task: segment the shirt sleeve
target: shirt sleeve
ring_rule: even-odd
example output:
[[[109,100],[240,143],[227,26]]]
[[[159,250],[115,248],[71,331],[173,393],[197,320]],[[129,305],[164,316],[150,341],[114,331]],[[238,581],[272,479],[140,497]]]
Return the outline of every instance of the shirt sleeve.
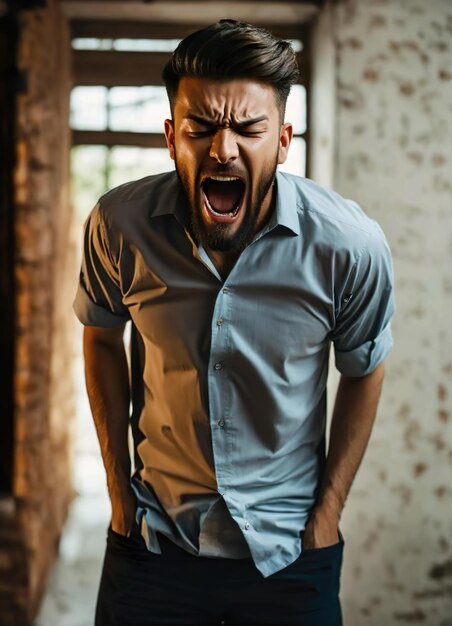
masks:
[[[387,356],[393,345],[390,322],[395,310],[393,290],[393,268],[390,250],[384,235],[378,224],[374,223],[375,228],[369,236],[367,242],[354,266],[348,283],[341,296],[340,309],[332,336],[334,346],[336,367],[344,376],[359,377],[372,372]]]
[[[74,312],[82,324],[90,326],[109,327],[120,326],[130,319],[129,311],[122,301],[122,295],[117,261],[115,260],[110,247],[100,205],[98,203],[91,212],[84,225],[84,237],[82,263],[79,277],[79,281],[73,306]]]

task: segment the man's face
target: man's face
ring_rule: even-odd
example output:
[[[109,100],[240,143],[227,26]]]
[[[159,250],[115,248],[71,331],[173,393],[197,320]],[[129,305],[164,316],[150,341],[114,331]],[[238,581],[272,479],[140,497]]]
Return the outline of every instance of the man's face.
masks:
[[[262,227],[269,215],[272,203],[272,190],[277,164],[285,162],[292,134],[292,124],[283,124],[273,88],[269,85],[248,79],[219,80],[184,77],[180,82],[173,112],[173,120],[165,120],[165,132],[170,155],[175,161],[176,169],[187,196],[191,209],[190,221],[193,233],[204,248],[226,252],[240,252],[250,243],[255,233]]]

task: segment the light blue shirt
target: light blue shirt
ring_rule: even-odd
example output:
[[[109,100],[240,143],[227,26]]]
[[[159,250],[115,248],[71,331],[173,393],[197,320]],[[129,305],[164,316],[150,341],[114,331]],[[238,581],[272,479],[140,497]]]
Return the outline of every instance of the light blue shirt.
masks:
[[[326,388],[330,345],[334,346],[336,367],[344,376],[361,377],[373,371],[386,357],[392,346],[390,319],[394,311],[391,251],[379,226],[353,202],[305,178],[277,172],[275,209],[268,222],[242,253],[224,281],[206,253],[190,234],[187,206],[175,171],[124,184],[101,197],[85,224],[84,255],[74,310],[83,324],[113,328],[132,319],[132,425],[136,469],[131,479],[138,500],[137,519],[149,550],[160,553],[159,531],[192,554],[236,558],[250,555],[264,578],[292,563],[301,554],[301,534],[313,506],[325,459]]]

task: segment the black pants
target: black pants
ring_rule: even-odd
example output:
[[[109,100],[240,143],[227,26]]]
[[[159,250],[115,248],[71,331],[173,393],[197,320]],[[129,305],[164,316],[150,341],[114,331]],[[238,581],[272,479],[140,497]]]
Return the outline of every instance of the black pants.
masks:
[[[188,553],[163,536],[158,535],[163,554],[159,555],[148,551],[136,525],[130,538],[126,538],[112,531],[110,525],[107,536],[107,544],[97,601],[95,626],[130,626],[180,624],[197,624],[274,625],[295,624],[301,626],[336,626],[342,624],[339,596],[339,584],[344,540],[330,547],[303,551],[299,558],[287,567],[266,578],[257,570],[251,559],[224,559],[194,556]]]

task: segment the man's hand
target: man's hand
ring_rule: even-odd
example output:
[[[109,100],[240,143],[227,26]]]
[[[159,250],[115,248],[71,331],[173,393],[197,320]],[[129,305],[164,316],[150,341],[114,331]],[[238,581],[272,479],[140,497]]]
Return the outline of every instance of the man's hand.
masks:
[[[303,549],[310,549],[321,548],[336,544],[339,540],[338,527],[339,520],[337,516],[324,513],[314,509],[305,528],[303,536]]]
[[[135,521],[136,513],[136,498],[131,487],[128,487],[117,493],[111,497],[112,517],[111,527],[114,532],[124,536],[129,536],[132,527]]]

